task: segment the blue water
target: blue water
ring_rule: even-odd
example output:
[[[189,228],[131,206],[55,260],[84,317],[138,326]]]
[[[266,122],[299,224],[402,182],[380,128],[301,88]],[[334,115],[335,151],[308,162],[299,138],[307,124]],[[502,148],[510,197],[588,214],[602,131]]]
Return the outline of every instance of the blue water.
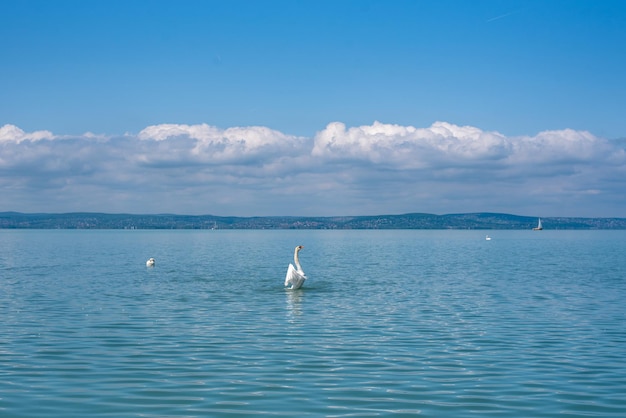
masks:
[[[346,417],[391,416],[458,417],[626,417],[626,231],[490,231],[491,242],[479,231],[121,231],[0,230],[0,417],[136,417],[303,416]],[[305,245],[300,261],[309,279],[300,291],[283,290],[284,275],[297,244]],[[145,267],[147,258],[156,257],[156,267]]]

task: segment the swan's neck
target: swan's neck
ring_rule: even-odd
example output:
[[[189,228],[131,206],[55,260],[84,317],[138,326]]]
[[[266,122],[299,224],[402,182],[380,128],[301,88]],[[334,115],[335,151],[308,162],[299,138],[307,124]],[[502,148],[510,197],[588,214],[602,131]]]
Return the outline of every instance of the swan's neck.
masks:
[[[298,271],[302,271],[302,268],[299,261],[299,250],[297,247],[294,252],[294,262],[296,267]]]

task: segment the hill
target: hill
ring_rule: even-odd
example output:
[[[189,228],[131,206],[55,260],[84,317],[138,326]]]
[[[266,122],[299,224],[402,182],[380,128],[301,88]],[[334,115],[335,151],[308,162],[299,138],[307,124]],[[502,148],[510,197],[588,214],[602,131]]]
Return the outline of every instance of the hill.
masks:
[[[39,213],[0,212],[0,228],[5,229],[483,229],[487,230],[500,229],[532,229],[537,223],[537,217],[521,216],[508,214],[488,213],[447,214],[441,215],[418,213],[395,215],[319,217],[278,216],[262,217],[229,217],[205,215],[146,214],[66,213],[57,214]],[[584,218],[548,217],[542,219],[544,229],[626,229],[626,218]]]

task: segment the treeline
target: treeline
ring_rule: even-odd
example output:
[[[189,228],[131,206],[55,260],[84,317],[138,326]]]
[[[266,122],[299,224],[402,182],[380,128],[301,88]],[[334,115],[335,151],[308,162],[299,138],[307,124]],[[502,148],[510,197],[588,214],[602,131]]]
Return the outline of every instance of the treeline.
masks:
[[[7,229],[483,229],[487,230],[500,229],[531,229],[537,225],[538,217],[533,217],[494,213],[476,213],[439,215],[419,213],[396,215],[363,216],[315,217],[300,217],[296,216],[284,217],[228,217],[209,215],[197,215],[154,214],[150,215],[91,213],[64,213],[60,214],[36,213],[2,212],[0,216],[0,229]],[[626,229],[626,218],[586,218],[548,217],[542,219],[544,229]]]

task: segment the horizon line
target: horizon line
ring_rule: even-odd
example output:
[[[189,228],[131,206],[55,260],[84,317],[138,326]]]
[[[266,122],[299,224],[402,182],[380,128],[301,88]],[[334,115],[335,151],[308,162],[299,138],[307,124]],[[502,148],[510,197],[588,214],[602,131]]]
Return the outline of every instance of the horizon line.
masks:
[[[204,214],[195,215],[180,213],[141,213],[119,212],[69,211],[71,212],[32,212],[10,211],[1,211],[0,215],[5,214],[38,215],[72,215],[81,214],[104,215],[148,216],[177,216],[200,217],[233,218],[343,218],[401,216],[412,215],[446,216],[461,215],[503,215],[527,218],[534,218],[553,219],[557,218],[564,219],[626,219],[626,217],[608,216],[551,216],[521,215],[512,213],[500,212],[457,212],[440,214],[425,212],[408,212],[395,214],[391,213],[368,215],[249,215],[245,216],[237,215],[226,215]]]

